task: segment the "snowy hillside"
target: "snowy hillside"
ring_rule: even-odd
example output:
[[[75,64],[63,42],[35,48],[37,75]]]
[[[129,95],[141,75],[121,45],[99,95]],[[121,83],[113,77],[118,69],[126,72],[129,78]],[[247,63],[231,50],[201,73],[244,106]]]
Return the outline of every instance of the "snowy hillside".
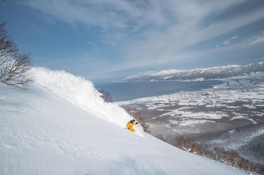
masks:
[[[129,81],[148,80],[195,80],[214,79],[218,79],[231,77],[235,76],[239,76],[252,73],[259,72],[264,72],[264,62],[259,62],[255,64],[241,65],[230,65],[217,67],[201,68],[194,69],[190,70],[179,70],[175,69],[165,70],[157,72],[152,72],[142,73],[130,76],[125,78],[125,81]]]
[[[0,84],[0,91],[0,175],[92,175],[101,174],[126,175],[151,174],[194,175],[241,175],[245,173],[228,166],[193,154],[187,153],[165,143],[145,133],[141,136],[131,133],[123,127],[131,117],[122,109],[115,104],[106,103],[99,97],[100,95],[93,87],[92,83],[83,79],[64,72],[54,72],[43,69],[34,69],[33,72],[36,82],[26,90],[20,90]]]

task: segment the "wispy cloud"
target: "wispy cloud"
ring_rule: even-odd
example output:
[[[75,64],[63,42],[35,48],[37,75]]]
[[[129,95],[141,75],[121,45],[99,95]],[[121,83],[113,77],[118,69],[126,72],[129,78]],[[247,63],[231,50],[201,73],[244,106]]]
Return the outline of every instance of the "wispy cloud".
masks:
[[[28,0],[21,3],[43,12],[44,13],[59,21],[73,25],[80,24],[90,27],[98,28],[101,36],[101,43],[116,48],[112,52],[117,52],[121,55],[116,64],[109,67],[109,71],[142,67],[153,66],[163,64],[169,64],[178,60],[202,55],[205,52],[198,50],[186,53],[184,49],[222,36],[222,46],[228,46],[239,39],[236,34],[230,35],[233,37],[227,38],[228,33],[248,25],[256,21],[264,18],[264,4],[259,1],[237,0],[206,1],[188,0],[179,0],[175,1],[163,0],[135,0],[131,1],[109,0],[91,0],[87,1],[81,0],[45,0]],[[244,4],[247,5],[252,2],[257,7],[253,10],[241,11],[235,8]],[[239,12],[235,15],[225,16],[226,12],[235,9]],[[255,44],[263,41],[263,35],[259,38],[257,38],[250,44]],[[213,47],[207,52],[214,52],[218,49]]]
[[[234,36],[229,38],[223,42],[223,45],[229,45],[235,40],[239,37],[236,36]]]
[[[255,45],[259,44],[264,43],[264,32],[262,32],[262,35],[258,35],[254,37],[250,40],[249,45]]]
[[[73,1],[69,0],[50,0],[46,1],[38,0],[26,0],[28,1],[21,2],[17,1],[21,4],[27,5],[33,8],[41,11],[47,14],[60,21],[72,24],[77,23],[99,27],[106,30],[121,30],[126,29],[131,30],[139,28],[144,25],[147,25],[155,21],[156,24],[160,24],[164,23],[165,18],[159,13],[161,13],[158,1],[149,2],[147,1],[129,1],[111,0],[107,1],[101,0],[92,0],[88,1],[78,0]]]

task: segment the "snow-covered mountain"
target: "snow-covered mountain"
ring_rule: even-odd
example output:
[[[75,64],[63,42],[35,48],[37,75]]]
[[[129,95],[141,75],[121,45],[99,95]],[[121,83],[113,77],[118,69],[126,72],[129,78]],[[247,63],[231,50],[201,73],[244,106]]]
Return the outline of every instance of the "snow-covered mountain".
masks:
[[[218,67],[202,68],[195,69],[189,70],[179,70],[175,69],[165,70],[157,72],[153,72],[141,73],[127,77],[123,80],[128,81],[149,80],[199,80],[218,79],[225,78],[243,75],[258,72],[264,72],[264,62],[259,62],[255,64],[241,65],[230,65]]]
[[[28,90],[21,90],[0,84],[0,174],[7,175],[87,175],[105,174],[126,175],[140,174],[144,175],[148,174],[197,175],[241,175],[245,173],[223,164],[192,154],[182,151],[143,132],[140,127],[137,128],[138,133],[134,134],[124,129],[125,123],[132,118],[122,109],[116,105],[118,104],[106,103],[100,98],[100,94],[95,90],[91,82],[64,72],[54,72],[44,69],[35,69],[31,72],[35,77],[35,83],[30,86]]]

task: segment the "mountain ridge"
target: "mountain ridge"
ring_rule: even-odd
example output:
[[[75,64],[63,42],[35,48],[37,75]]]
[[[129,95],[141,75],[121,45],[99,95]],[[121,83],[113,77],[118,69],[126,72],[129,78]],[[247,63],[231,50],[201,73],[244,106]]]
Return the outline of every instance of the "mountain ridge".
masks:
[[[264,72],[264,61],[262,61],[257,63],[244,65],[230,65],[214,67],[204,68],[200,68],[188,70],[183,70],[173,69],[158,71],[159,72],[153,71],[151,72],[141,73],[129,76],[124,79],[124,81],[140,81],[149,80],[150,81],[157,80],[203,80],[220,79],[238,76],[246,75],[252,73],[260,72]]]

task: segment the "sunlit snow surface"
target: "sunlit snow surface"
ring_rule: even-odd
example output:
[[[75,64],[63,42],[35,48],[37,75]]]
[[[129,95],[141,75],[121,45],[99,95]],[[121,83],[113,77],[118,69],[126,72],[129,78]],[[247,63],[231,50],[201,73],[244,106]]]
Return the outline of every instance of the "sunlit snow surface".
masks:
[[[95,89],[93,84],[89,81],[84,80],[84,78],[75,76],[71,74],[67,73],[63,71],[52,71],[41,68],[36,68],[32,71],[35,76],[35,82],[53,92],[77,106],[103,119],[114,123],[120,126],[124,126],[131,117],[126,113],[124,109],[120,108],[118,105],[111,103],[105,103],[103,99],[100,97],[100,93]]]
[[[38,69],[33,71],[37,82],[30,86],[28,90],[20,90],[0,84],[0,175],[94,175],[99,174],[106,175],[110,174],[119,175],[157,174],[188,175],[238,175],[244,173],[228,166],[202,157],[184,152],[171,146],[144,133],[144,137],[134,134],[125,129],[122,125],[130,116],[117,106],[104,103],[100,98],[90,82],[63,72],[53,72],[43,69]]]

